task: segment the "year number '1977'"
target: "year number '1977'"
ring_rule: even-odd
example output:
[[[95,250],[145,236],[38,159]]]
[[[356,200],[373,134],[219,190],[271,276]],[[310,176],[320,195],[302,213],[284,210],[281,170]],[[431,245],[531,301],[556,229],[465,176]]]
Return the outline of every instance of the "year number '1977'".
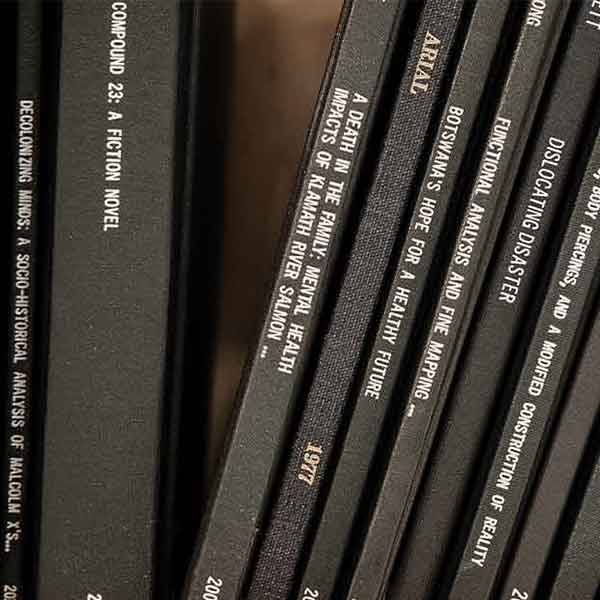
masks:
[[[300,471],[298,474],[298,479],[310,486],[314,484],[318,468],[321,461],[322,451],[323,453],[322,447],[312,444],[308,444],[303,455],[303,460],[300,466]]]

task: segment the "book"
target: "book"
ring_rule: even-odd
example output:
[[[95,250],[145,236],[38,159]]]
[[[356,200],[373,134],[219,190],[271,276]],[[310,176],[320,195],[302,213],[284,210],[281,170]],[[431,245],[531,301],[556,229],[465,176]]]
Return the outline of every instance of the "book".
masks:
[[[419,162],[429,154],[429,126],[437,120],[436,111],[444,83],[452,68],[452,47],[461,22],[464,1],[429,0],[423,5],[401,82],[399,86],[372,183],[361,206],[355,235],[350,248],[340,287],[337,291],[331,316],[325,328],[315,372],[302,399],[302,413],[291,442],[291,448],[259,551],[248,594],[248,600],[287,597],[292,591],[301,567],[307,537],[319,516],[319,505],[333,466],[338,439],[346,413],[350,411],[352,386],[360,369],[363,344],[373,325],[394,245],[413,203],[413,191],[419,172]],[[421,71],[427,75],[425,88],[417,87]],[[278,559],[277,573],[270,566]]]
[[[162,464],[160,483],[159,531],[157,544],[160,564],[159,579],[155,585],[159,598],[180,591],[187,573],[187,563],[194,548],[205,497],[206,476],[210,434],[209,423],[209,405],[216,335],[217,293],[221,261],[221,241],[223,230],[223,154],[228,104],[223,89],[231,71],[229,67],[233,8],[231,3],[208,3],[202,0],[180,3],[181,41],[177,106],[178,121],[177,150],[182,158],[177,161],[174,179],[174,192],[177,202],[173,251],[172,284],[168,328],[164,390],[166,408],[163,415]],[[190,468],[189,456],[195,457],[194,468]]]
[[[502,570],[512,552],[512,543],[521,525],[523,513],[540,465],[549,430],[564,390],[575,353],[585,328],[585,320],[597,287],[600,262],[600,236],[598,232],[598,198],[600,175],[600,137],[596,137],[546,294],[509,407],[506,420],[486,478],[480,501],[470,527],[467,540],[449,596],[451,600],[468,597],[489,598],[496,590]]]
[[[515,542],[507,572],[502,584],[500,598],[510,600],[518,596],[533,598],[538,591],[543,577],[545,566],[548,562],[554,542],[560,531],[561,519],[567,508],[569,496],[585,456],[589,441],[593,439],[593,428],[599,417],[598,403],[591,391],[595,389],[597,378],[597,358],[600,347],[600,320],[596,314],[589,335],[577,360],[565,406],[561,411],[559,421],[553,434],[551,443],[543,462],[522,527]]]
[[[224,213],[225,156],[229,137],[230,97],[228,90],[232,75],[233,30],[234,2],[207,2],[203,0],[191,3],[193,12],[188,22],[190,29],[190,72],[188,88],[189,108],[185,175],[188,215],[179,219],[187,229],[189,246],[182,269],[188,273],[180,278],[186,288],[179,296],[184,306],[176,311],[182,361],[179,395],[178,428],[172,430],[176,443],[173,449],[175,499],[171,523],[175,547],[174,558],[176,589],[180,590],[187,573],[189,559],[195,547],[205,502],[210,463],[209,458],[213,433],[209,425],[212,415],[209,399],[214,381],[216,340],[223,261]],[[187,457],[196,457],[197,462],[192,469]],[[187,315],[185,320],[179,315],[184,309]],[[215,289],[218,293],[206,293]]]
[[[355,600],[380,598],[385,594],[399,547],[405,535],[411,512],[450,386],[483,283],[484,278],[513,187],[554,53],[569,7],[568,3],[558,1],[545,6],[539,21],[532,20],[535,3],[526,3],[523,26],[477,170],[470,195],[450,257],[450,262],[409,393],[382,484],[358,558],[347,596]]]
[[[241,592],[273,488],[273,484],[310,357],[317,338],[329,287],[339,260],[345,228],[352,210],[365,155],[406,4],[404,0],[378,2],[356,0],[346,2],[315,111],[290,209],[290,219],[283,238],[283,249],[273,283],[271,296],[254,354],[249,362],[238,398],[238,406],[220,471],[211,496],[184,593],[190,600],[213,594],[224,600],[237,598]]]
[[[40,197],[39,165],[41,116],[42,6],[38,0],[20,0],[17,10],[17,62],[15,105],[16,123],[13,139],[14,151],[11,225],[9,324],[7,373],[2,428],[2,464],[0,469],[2,492],[0,531],[2,558],[0,565],[0,586],[3,596],[21,599],[31,591],[26,588],[32,577],[32,549],[35,531],[33,507],[29,491],[34,481],[32,459],[34,441],[33,412],[40,406],[39,389],[39,373],[36,367],[35,334],[37,282],[38,212]]]
[[[586,24],[588,3],[582,3],[561,41],[557,64],[534,130],[535,134],[527,153],[502,238],[492,262],[492,266],[451,392],[421,490],[411,518],[411,526],[396,565],[390,591],[391,598],[401,598],[410,592],[423,597],[434,593],[448,562],[447,553],[458,544],[457,537],[469,498],[475,496],[477,474],[483,469],[485,450],[490,444],[490,429],[502,420],[504,398],[512,378],[511,373],[518,372],[530,322],[535,318],[540,303],[534,299],[536,289],[541,288],[552,262],[554,240],[561,231],[572,207],[568,193],[573,182],[573,167],[579,161],[582,140],[587,129],[600,75],[600,52],[598,34]],[[533,553],[529,557],[535,561],[539,554]]]
[[[61,11],[60,70],[54,206],[48,365],[41,499],[38,579],[36,587],[38,597],[148,599],[163,586],[158,544],[162,523],[164,430],[170,422],[166,383],[173,374],[171,357],[172,305],[176,304],[180,197],[178,177],[183,160],[179,88],[188,50],[184,10],[176,0],[137,3],[64,0]]]
[[[565,598],[577,598],[577,600],[594,600],[597,596],[600,585],[600,540],[597,529],[600,516],[600,456],[596,448],[596,460],[573,527],[549,596],[549,600],[561,600]]]
[[[395,385],[401,369],[414,349],[414,335],[423,316],[422,306],[426,292],[433,283],[436,258],[443,247],[449,215],[454,211],[458,212],[457,198],[473,146],[472,133],[486,103],[493,91],[487,83],[500,50],[502,34],[511,3],[484,0],[476,5],[467,29],[464,45],[460,50],[456,69],[439,122],[423,179],[419,183],[419,188],[409,225],[394,263],[394,271],[372,346],[368,351],[366,368],[359,373],[359,388],[338,463],[333,470],[333,478],[309,554],[297,598],[318,594],[319,599],[331,598],[339,575],[343,570],[345,549],[350,547],[354,523],[358,517],[362,497],[365,493],[369,474],[375,463],[378,445],[395,399]]]
[[[42,2],[42,44],[43,50],[41,76],[40,134],[39,175],[37,217],[38,221],[37,234],[38,251],[36,258],[36,299],[34,328],[35,332],[34,359],[37,383],[34,394],[38,399],[38,405],[31,413],[32,439],[34,443],[30,446],[32,457],[32,482],[29,489],[30,510],[34,517],[32,523],[34,528],[30,550],[33,564],[31,577],[26,586],[25,597],[35,594],[37,587],[37,569],[39,562],[43,451],[48,365],[48,355],[52,266],[53,231],[54,215],[54,186],[56,179],[56,145],[58,111],[59,65],[61,29],[60,25],[61,7],[58,3]]]

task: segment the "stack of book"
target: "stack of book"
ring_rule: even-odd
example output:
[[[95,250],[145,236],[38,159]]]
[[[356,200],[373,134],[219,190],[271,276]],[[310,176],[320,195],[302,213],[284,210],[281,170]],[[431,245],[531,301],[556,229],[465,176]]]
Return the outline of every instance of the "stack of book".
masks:
[[[600,105],[600,3],[596,0],[422,0],[348,0],[344,6],[307,142],[260,333],[244,375],[224,457],[210,497],[185,588],[186,600],[314,600],[447,599],[451,600],[596,599],[600,588],[599,455],[600,367],[595,350],[600,342]]]
[[[21,0],[1,3],[1,24],[11,60],[5,61],[2,182],[5,187],[5,358],[1,456],[0,595],[1,600],[597,600],[600,596],[600,86],[600,0],[345,0],[307,142],[259,335],[244,374],[224,456],[205,504],[203,475],[220,235],[220,190],[232,1],[226,0]]]

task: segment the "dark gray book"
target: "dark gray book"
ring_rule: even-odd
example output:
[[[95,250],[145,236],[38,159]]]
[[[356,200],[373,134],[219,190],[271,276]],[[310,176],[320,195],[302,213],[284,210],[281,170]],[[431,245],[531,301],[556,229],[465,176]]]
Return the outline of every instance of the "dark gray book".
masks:
[[[567,545],[562,557],[561,563],[549,596],[549,600],[594,600],[600,588],[600,537],[598,533],[598,524],[600,520],[600,454],[597,453],[596,461],[584,495],[583,500]],[[513,600],[521,600],[517,596],[513,595]]]
[[[224,157],[228,132],[229,107],[227,90],[231,77],[232,21],[234,6],[231,2],[213,2],[205,0],[188,0],[181,4],[181,34],[182,46],[178,63],[179,79],[177,141],[182,159],[178,160],[175,178],[175,193],[177,198],[176,227],[168,340],[168,378],[164,381],[168,407],[163,416],[164,435],[162,445],[164,458],[161,479],[160,535],[158,540],[160,568],[160,586],[165,594],[180,590],[187,573],[189,558],[194,551],[205,501],[210,443],[210,398],[213,380],[219,294],[213,292],[218,291],[222,268]]]
[[[547,5],[539,22],[530,20],[528,13],[534,9],[534,2],[527,3],[523,27],[485,144],[456,240],[450,251],[450,261],[412,384],[404,403],[405,407],[366,535],[359,553],[347,596],[354,600],[380,599],[386,593],[394,562],[406,533],[411,513],[459,358],[498,235],[516,180],[521,161],[555,51],[569,8],[569,3],[556,0]]]
[[[529,598],[535,598],[542,582],[545,567],[550,557],[554,542],[560,532],[561,520],[567,508],[569,495],[575,483],[579,468],[583,463],[587,447],[593,435],[594,426],[600,415],[600,407],[596,393],[598,382],[598,358],[600,351],[600,317],[596,315],[593,325],[577,363],[564,408],[563,408],[549,448],[527,509],[527,515],[517,537],[506,576],[501,589],[500,599],[510,600],[519,595]]]
[[[40,175],[41,129],[43,121],[42,98],[42,5],[40,0],[20,0],[17,7],[16,48],[16,93],[13,99],[16,126],[13,137],[13,184],[9,203],[12,210],[10,222],[10,259],[8,363],[3,409],[0,478],[1,499],[0,506],[0,590],[3,596],[21,600],[32,591],[29,587],[33,573],[32,552],[36,533],[35,518],[30,490],[33,483],[33,447],[37,441],[33,424],[34,412],[39,419],[39,371],[36,367],[35,323],[38,316],[38,233],[40,194]]]
[[[399,254],[394,260],[394,272],[373,343],[369,349],[366,367],[359,373],[355,404],[333,477],[310,551],[297,597],[302,598],[316,593],[321,600],[333,597],[336,582],[344,571],[344,556],[352,544],[352,533],[361,508],[361,500],[369,495],[368,476],[375,464],[378,446],[387,422],[394,407],[396,383],[399,375],[415,348],[415,337],[424,313],[423,307],[429,286],[434,286],[436,270],[449,226],[449,215],[460,210],[459,197],[465,170],[471,165],[468,158],[473,152],[473,134],[484,110],[485,101],[493,92],[493,86],[485,86],[498,56],[510,1],[483,0],[476,5],[468,25],[464,45],[456,51],[458,62],[437,130],[423,179],[419,182],[419,189],[406,234],[401,239]]]
[[[42,598],[125,598],[132,600],[157,597],[164,566],[157,543],[162,526],[164,430],[172,417],[164,404],[173,399],[167,389],[175,368],[171,358],[172,307],[176,304],[180,233],[180,189],[178,181],[183,155],[177,132],[183,131],[179,103],[188,50],[185,22],[188,9],[175,0],[136,3],[65,0],[61,6],[62,16],[52,260],[48,368],[41,499],[38,596]]]
[[[527,337],[528,325],[536,316],[540,303],[533,300],[552,264],[552,247],[573,205],[569,192],[573,183],[573,167],[579,162],[583,142],[590,124],[590,110],[595,102],[600,71],[600,33],[586,24],[588,2],[584,2],[566,31],[557,54],[558,60],[542,108],[511,205],[511,212],[504,225],[502,239],[495,253],[486,283],[450,395],[411,521],[411,527],[398,558],[390,591],[391,597],[400,599],[411,593],[424,597],[435,592],[447,564],[447,553],[457,546],[457,533],[464,521],[465,507],[475,493],[477,476],[483,467],[486,450],[490,445],[490,431],[502,418],[506,389],[510,387],[511,374],[518,371]],[[535,561],[540,554],[532,553],[529,558]]]
[[[350,0],[345,3],[307,141],[296,187],[290,206],[289,222],[282,239],[283,250],[278,262],[268,306],[255,350],[252,355],[239,391],[237,411],[230,433],[227,447],[206,513],[186,588],[186,597],[198,600],[213,593],[223,600],[238,599],[254,554],[254,550],[274,488],[275,479],[311,355],[317,342],[332,281],[343,258],[341,251],[350,216],[358,206],[356,191],[365,166],[364,160],[371,135],[406,4],[406,0]]]

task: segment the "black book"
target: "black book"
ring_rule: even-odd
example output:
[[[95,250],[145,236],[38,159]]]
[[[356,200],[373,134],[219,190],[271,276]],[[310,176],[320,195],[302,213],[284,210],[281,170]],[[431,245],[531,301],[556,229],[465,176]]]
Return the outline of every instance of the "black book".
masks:
[[[232,3],[193,1],[181,2],[181,49],[178,64],[179,76],[177,145],[182,159],[177,161],[175,179],[177,202],[173,256],[172,288],[167,352],[168,364],[164,394],[167,399],[163,419],[163,468],[161,474],[160,534],[158,540],[160,569],[159,596],[181,591],[198,533],[205,496],[207,461],[210,435],[209,426],[209,402],[214,354],[218,294],[212,293],[219,285],[222,233],[223,153],[227,131],[228,105],[224,89],[231,74],[230,65]]]
[[[327,294],[341,251],[341,243],[351,211],[361,169],[406,4],[405,0],[374,2],[370,0],[350,0],[345,4],[307,142],[296,188],[290,209],[290,220],[283,239],[283,251],[273,285],[271,297],[258,342],[239,392],[237,413],[229,436],[228,445],[202,528],[186,591],[190,599],[215,593],[221,600],[234,599],[240,595],[273,488],[273,483],[310,356],[317,336]]]
[[[398,559],[390,591],[393,598],[403,598],[410,592],[420,597],[433,594],[447,561],[446,554],[456,543],[455,532],[463,520],[465,503],[473,494],[473,476],[480,471],[491,426],[501,418],[503,397],[512,373],[518,368],[517,357],[523,355],[519,350],[526,342],[527,325],[536,315],[534,293],[550,266],[551,248],[556,232],[567,219],[572,206],[567,193],[572,182],[571,171],[580,154],[582,138],[589,125],[589,111],[594,102],[600,71],[600,36],[586,24],[588,2],[581,4],[572,27],[565,32],[552,84],[549,88],[520,179],[517,190],[511,202],[512,211],[504,226],[504,235],[493,260],[491,270],[450,395],[450,401],[442,420],[436,442],[411,520],[411,527]],[[558,218],[556,230],[553,225]]]
[[[467,542],[449,596],[450,600],[459,600],[467,597],[488,598],[496,591],[502,571],[512,553],[512,543],[521,525],[521,519],[541,461],[551,424],[561,398],[579,341],[585,328],[585,319],[598,284],[600,272],[600,224],[597,219],[600,205],[600,135],[595,142],[560,249],[558,258],[508,411],[508,415],[488,473],[480,502],[470,528]]]
[[[341,285],[320,347],[318,364],[302,405],[302,414],[291,444],[291,450],[261,547],[248,594],[249,599],[283,598],[291,593],[298,576],[304,547],[312,527],[319,517],[318,505],[334,463],[337,440],[345,413],[350,409],[352,385],[359,371],[364,343],[373,324],[379,299],[396,239],[412,204],[412,193],[418,176],[420,159],[427,156],[429,148],[429,128],[435,121],[437,104],[452,65],[452,48],[461,20],[464,0],[426,0],[420,15],[403,75],[397,93],[372,184],[360,209],[356,234],[352,242]],[[272,568],[273,560],[278,562],[277,571]]]
[[[137,3],[64,0],[61,11],[60,70],[48,365],[41,498],[38,595],[43,598],[125,598],[133,600],[160,597],[159,588],[165,588],[161,550],[163,518],[165,444],[171,443],[165,429],[173,418],[169,378],[177,376],[178,366],[171,357],[174,310],[179,289],[181,185],[184,151],[178,132],[184,131],[179,92],[187,66],[189,4],[174,0]]]
[[[516,597],[534,598],[539,591],[545,567],[549,560],[554,540],[558,537],[561,524],[561,519],[567,508],[569,495],[575,484],[578,470],[583,463],[588,445],[593,436],[594,425],[600,414],[600,409],[595,391],[598,383],[598,365],[597,360],[600,350],[600,319],[597,315],[577,363],[565,406],[562,410],[558,424],[552,435],[552,439],[530,502],[527,508],[527,515],[511,554],[510,563],[500,596],[504,600],[511,600]]]
[[[598,533],[598,524],[600,520],[600,453],[596,448],[596,460],[573,527],[549,596],[549,600],[561,600],[574,597],[578,600],[595,600],[600,589],[600,537]],[[521,600],[522,596],[513,595],[514,600]]]
[[[477,171],[473,187],[450,258],[450,262],[425,344],[407,400],[406,406],[364,542],[359,554],[347,598],[361,600],[381,598],[386,590],[398,550],[406,532],[409,518],[446,399],[490,259],[515,181],[537,107],[570,3],[555,0],[542,11],[538,20],[531,15],[537,14],[537,2],[528,3],[523,27]]]
[[[185,201],[188,213],[180,219],[186,228],[187,254],[183,251],[181,265],[183,289],[179,297],[181,304],[177,311],[176,325],[181,328],[178,337],[182,376],[178,393],[181,400],[177,416],[178,425],[173,436],[175,443],[171,446],[176,468],[171,476],[175,481],[175,495],[171,520],[166,522],[175,529],[175,552],[171,554],[176,570],[175,576],[180,586],[187,575],[188,564],[195,547],[206,496],[210,432],[210,403],[203,400],[209,397],[213,382],[214,346],[216,339],[219,294],[206,293],[219,288],[222,270],[224,167],[229,129],[230,95],[234,2],[193,2],[193,13],[189,21],[191,41],[190,74],[187,94],[181,94],[189,102],[185,170]]]
[[[475,7],[441,118],[407,232],[402,242],[390,288],[365,369],[360,375],[360,385],[354,409],[308,559],[298,597],[303,598],[317,593],[320,599],[331,598],[343,564],[344,550],[350,547],[353,528],[367,484],[368,475],[373,467],[380,438],[394,400],[394,389],[399,373],[414,345],[413,338],[422,314],[422,305],[444,234],[446,220],[457,203],[456,199],[472,140],[472,134],[483,107],[487,81],[497,57],[504,25],[511,1],[482,0]]]
[[[2,554],[0,562],[0,587],[3,597],[21,599],[31,592],[27,587],[32,577],[32,548],[35,530],[29,490],[34,479],[32,457],[34,440],[33,413],[39,405],[39,371],[35,367],[34,338],[36,317],[38,216],[40,197],[39,167],[41,115],[42,6],[40,0],[19,0],[17,16],[17,60],[14,146],[11,230],[8,355],[2,435],[2,463],[0,468],[2,492],[0,531]]]

